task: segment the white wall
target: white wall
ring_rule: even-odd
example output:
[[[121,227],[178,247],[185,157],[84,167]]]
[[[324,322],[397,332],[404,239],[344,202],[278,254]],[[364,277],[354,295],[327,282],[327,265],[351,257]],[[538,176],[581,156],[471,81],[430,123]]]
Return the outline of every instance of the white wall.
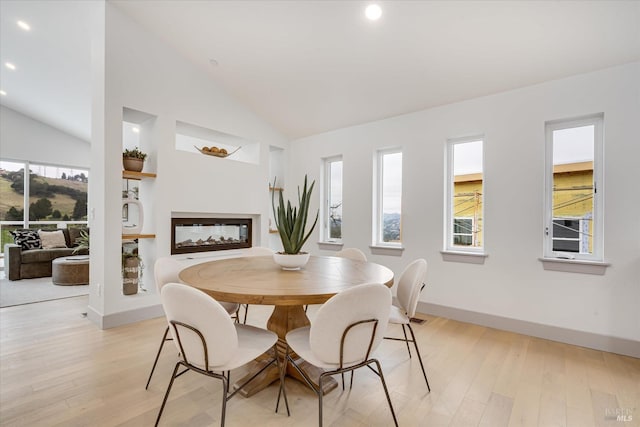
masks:
[[[55,164],[85,168],[90,168],[90,147],[89,143],[4,106],[0,106],[0,157],[15,160],[27,160],[34,163]]]
[[[398,274],[413,258],[424,257],[429,263],[428,286],[422,297],[423,302],[522,321],[636,341],[640,340],[640,229],[639,224],[640,200],[638,196],[640,145],[638,141],[638,121],[640,117],[640,62],[631,64],[365,124],[293,141],[290,154],[295,160],[291,176],[300,182],[305,173],[318,180],[322,158],[342,154],[344,163],[343,235],[345,247],[354,246],[365,249],[371,260],[387,265]],[[605,259],[612,264],[603,276],[549,271],[544,270],[538,258],[542,256],[543,220],[544,122],[550,120],[576,117],[601,112],[605,115]],[[444,262],[439,252],[443,247],[444,149],[447,138],[485,134],[485,235],[488,257],[484,265]],[[398,145],[403,146],[403,235],[405,250],[401,257],[372,255],[367,247],[371,242],[372,159],[375,149]]]
[[[260,230],[258,245],[268,241],[267,227],[269,203],[269,145],[287,147],[287,140],[261,119],[222,90],[201,70],[177,54],[169,47],[143,30],[111,4],[106,3],[105,62],[103,104],[93,106],[97,109],[104,108],[103,123],[94,123],[94,131],[101,132],[95,148],[94,160],[104,159],[103,187],[91,189],[93,196],[101,198],[103,206],[94,219],[95,229],[105,237],[96,255],[104,265],[104,271],[91,278],[90,315],[93,320],[105,327],[150,316],[159,302],[152,279],[152,266],[156,258],[170,254],[170,220],[172,212],[186,212],[260,215],[260,223],[253,225]],[[156,117],[143,123],[140,148],[149,154],[144,171],[157,173],[157,179],[142,181],[141,198],[145,204],[145,224],[142,232],[156,234],[156,238],[141,240],[141,254],[147,266],[144,280],[149,292],[132,296],[123,296],[121,292],[120,265],[122,116],[124,107],[143,112]],[[175,150],[176,121],[183,122],[241,137],[260,145],[260,160],[258,165]],[[94,261],[92,244],[92,266]]]

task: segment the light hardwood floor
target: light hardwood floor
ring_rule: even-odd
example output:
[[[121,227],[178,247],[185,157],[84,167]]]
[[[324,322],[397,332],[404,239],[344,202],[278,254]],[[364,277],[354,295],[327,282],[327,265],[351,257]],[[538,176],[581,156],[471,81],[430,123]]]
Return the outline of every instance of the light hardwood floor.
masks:
[[[615,426],[619,427],[640,426],[640,360],[440,318],[424,316],[428,321],[415,327],[432,389],[428,394],[416,358],[409,360],[403,342],[385,341],[378,352],[401,426]],[[0,425],[7,426],[147,426],[153,425],[177,355],[173,348],[165,349],[149,390],[143,388],[166,323],[162,318],[108,330],[99,330],[81,314],[86,311],[87,296],[67,299],[0,309]],[[228,403],[227,426],[317,426],[317,400],[312,392],[293,380],[287,380],[291,417],[273,413],[278,388],[274,385],[250,398],[235,397]],[[393,423],[378,379],[370,372],[362,369],[356,373],[353,390],[334,389],[325,399],[325,426],[387,426]],[[219,425],[221,386],[219,381],[188,373],[177,380],[160,425],[200,426]],[[268,307],[251,306],[248,322],[263,327],[269,314]],[[631,421],[615,421],[616,410],[623,412]],[[231,375],[238,379],[241,371]]]

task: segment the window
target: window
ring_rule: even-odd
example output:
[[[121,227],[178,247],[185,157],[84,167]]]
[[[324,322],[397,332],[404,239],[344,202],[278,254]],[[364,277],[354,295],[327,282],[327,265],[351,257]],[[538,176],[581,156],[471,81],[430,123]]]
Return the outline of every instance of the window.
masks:
[[[544,256],[548,258],[563,258],[598,261],[603,261],[602,232],[602,186],[599,182],[602,176],[603,128],[603,115],[598,115],[572,120],[546,122],[545,228]]]
[[[2,245],[14,242],[9,232],[19,228],[58,228],[65,227],[69,224],[86,224],[87,216],[88,170],[55,165],[33,164],[34,163],[0,160],[0,198],[3,202],[0,206],[0,234],[2,238]]]
[[[589,221],[578,219],[553,218],[553,251],[566,252],[572,252],[576,253],[588,251],[589,243],[589,234],[588,230],[589,226]]]
[[[473,218],[454,218],[453,227],[453,239],[454,245],[467,246],[473,245]]]
[[[323,232],[322,241],[327,242],[341,242],[342,238],[342,205],[343,201],[342,196],[343,162],[341,157],[333,157],[324,160],[324,187],[323,224]]]
[[[377,181],[376,194],[374,198],[376,204],[374,208],[375,216],[374,245],[387,246],[400,246],[402,233],[401,222],[402,169],[402,151],[399,149],[378,151],[377,156]]]
[[[446,222],[445,250],[471,252],[481,252],[483,248],[483,227],[484,189],[483,166],[483,137],[466,138],[447,141],[447,170],[448,174],[445,206],[447,207]]]

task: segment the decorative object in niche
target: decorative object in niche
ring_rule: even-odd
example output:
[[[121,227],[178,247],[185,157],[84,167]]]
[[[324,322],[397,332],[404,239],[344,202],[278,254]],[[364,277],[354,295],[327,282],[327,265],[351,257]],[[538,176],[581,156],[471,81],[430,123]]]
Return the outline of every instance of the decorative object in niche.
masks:
[[[204,146],[201,148],[194,146],[200,153],[207,155],[219,157],[224,158],[230,156],[239,150],[242,147],[238,147],[234,150],[230,152],[223,148],[219,148],[215,146],[208,147]]]
[[[123,217],[122,232],[123,235],[132,235],[141,234],[143,226],[144,218],[143,205],[139,200],[128,197],[122,200]],[[134,215],[137,210],[137,217]],[[135,209],[131,208],[135,205]]]
[[[135,241],[127,242],[122,244],[122,266],[123,288],[123,295],[130,295],[137,294],[142,283],[141,282],[142,274],[144,267],[142,260],[138,254],[138,246]]]
[[[139,150],[137,146],[133,149],[125,149],[123,152],[123,166],[125,170],[130,171],[137,172],[141,172],[144,166],[144,162],[147,156],[147,154]]]

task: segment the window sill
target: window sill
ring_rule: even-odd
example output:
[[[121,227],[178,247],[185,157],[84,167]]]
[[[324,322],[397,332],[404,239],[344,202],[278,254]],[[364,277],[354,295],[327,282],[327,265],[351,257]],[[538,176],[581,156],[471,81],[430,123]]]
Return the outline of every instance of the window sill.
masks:
[[[318,242],[317,242],[319,249],[326,250],[339,250],[343,247],[343,243],[339,242],[326,242],[320,241]]]
[[[545,270],[566,272],[599,275],[604,275],[606,270],[610,265],[609,263],[603,262],[580,260],[549,258],[538,258],[542,263]]]
[[[404,247],[400,246],[396,246],[374,245],[370,245],[371,253],[375,255],[382,255],[401,256],[403,251],[404,251]]]
[[[454,262],[474,264],[484,264],[485,258],[487,258],[488,254],[481,252],[468,252],[456,251],[442,250],[440,252],[444,261],[450,262]]]

